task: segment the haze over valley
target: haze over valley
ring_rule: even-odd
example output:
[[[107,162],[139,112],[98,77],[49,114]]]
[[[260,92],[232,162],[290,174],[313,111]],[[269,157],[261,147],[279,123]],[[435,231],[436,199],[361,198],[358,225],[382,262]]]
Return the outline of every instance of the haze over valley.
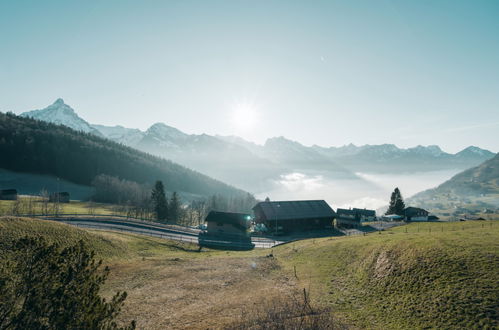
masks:
[[[495,155],[490,151],[472,146],[454,154],[444,152],[436,145],[402,149],[392,144],[355,146],[351,144],[340,147],[306,146],[283,137],[270,138],[262,146],[236,136],[206,135],[188,134],[163,123],[156,123],[145,131],[119,126],[107,126],[89,123],[79,116],[75,110],[58,98],[53,104],[43,109],[24,112],[22,116],[64,125],[76,130],[93,134],[175,162],[252,193],[261,200],[270,197],[274,199],[325,199],[335,207],[356,207],[376,209],[385,206],[389,195],[394,186],[398,186],[406,197],[439,185],[461,171],[477,165]]]

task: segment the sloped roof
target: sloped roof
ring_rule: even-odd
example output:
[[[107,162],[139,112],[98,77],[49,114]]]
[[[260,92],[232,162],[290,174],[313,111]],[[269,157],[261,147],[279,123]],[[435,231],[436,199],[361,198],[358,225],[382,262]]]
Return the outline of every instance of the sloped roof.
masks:
[[[252,210],[260,209],[268,220],[306,219],[331,218],[335,217],[335,213],[327,203],[323,200],[302,200],[298,201],[267,201],[258,203]]]
[[[249,227],[250,223],[251,216],[247,214],[239,213],[224,212],[214,211],[210,211],[205,220],[207,222],[215,222],[227,224],[231,224],[243,230]]]
[[[354,208],[352,209],[362,215],[367,216],[375,216],[375,210],[364,209]]]
[[[419,213],[423,213],[428,214],[429,212],[424,209],[415,207],[408,207],[404,209],[404,214],[407,215],[413,215]]]
[[[337,210],[337,214],[340,215],[351,215],[353,216],[358,215],[356,214],[359,213],[354,210],[350,209],[346,209],[338,208]]]

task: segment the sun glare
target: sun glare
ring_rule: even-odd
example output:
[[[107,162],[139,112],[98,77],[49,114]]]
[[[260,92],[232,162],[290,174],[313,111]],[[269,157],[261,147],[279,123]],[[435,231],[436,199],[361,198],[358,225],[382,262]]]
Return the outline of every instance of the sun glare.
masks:
[[[238,129],[244,130],[248,130],[253,128],[256,124],[258,120],[258,114],[256,106],[246,103],[238,103],[233,109],[231,117],[232,124]]]

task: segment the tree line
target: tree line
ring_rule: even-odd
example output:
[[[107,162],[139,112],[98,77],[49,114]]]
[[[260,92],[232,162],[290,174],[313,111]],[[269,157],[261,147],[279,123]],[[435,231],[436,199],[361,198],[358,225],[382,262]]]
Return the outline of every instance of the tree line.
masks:
[[[92,182],[95,192],[91,200],[95,202],[111,203],[121,206],[121,211],[131,217],[147,219],[164,223],[173,223],[187,225],[197,225],[203,222],[208,212],[212,210],[232,212],[250,213],[252,208],[257,202],[253,195],[248,193],[242,196],[237,195],[228,197],[220,194],[215,194],[205,198],[198,198],[194,199],[189,202],[184,202],[178,192],[174,191],[169,195],[166,191],[166,187],[161,180],[157,180],[152,188],[146,185],[107,175],[100,174]]]
[[[199,195],[208,196],[217,193],[227,196],[245,196],[245,192],[172,162],[88,133],[76,131],[62,125],[57,125],[29,118],[21,117],[11,113],[0,113],[0,168],[16,171],[50,175],[62,178],[75,183],[89,186],[97,175],[106,174],[142,184],[152,185],[158,179],[168,183],[170,189],[174,191],[181,191]]]

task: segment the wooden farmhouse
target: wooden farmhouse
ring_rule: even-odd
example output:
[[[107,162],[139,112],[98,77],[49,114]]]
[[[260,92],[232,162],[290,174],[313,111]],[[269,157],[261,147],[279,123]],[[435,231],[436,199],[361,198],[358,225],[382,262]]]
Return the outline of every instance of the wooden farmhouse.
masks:
[[[329,205],[323,200],[304,200],[300,201],[266,201],[258,203],[253,209],[255,217],[255,223],[260,224],[264,224],[269,233],[274,233],[278,234],[301,231],[314,230],[332,228],[333,222],[336,215]]]
[[[254,248],[254,244],[251,241],[249,230],[251,226],[251,216],[247,214],[215,211],[211,211],[207,216],[205,220],[207,224],[206,229],[197,235],[200,247],[207,247],[229,249],[250,249]]]
[[[355,228],[361,225],[361,217],[360,213],[354,210],[350,209],[346,209],[338,208],[336,212],[337,215],[336,220],[336,226],[342,228]]]
[[[225,235],[248,236],[250,225],[251,227],[251,216],[247,214],[226,212],[211,211],[207,216],[205,220],[207,227],[206,231],[211,234]]]
[[[352,209],[359,214],[361,222],[362,221],[372,221],[376,220],[376,214],[375,210],[364,209],[354,208]]]
[[[421,208],[413,207],[408,207],[404,209],[404,216],[406,221],[426,221],[430,220],[428,218],[429,212]]]
[[[0,200],[17,200],[18,196],[18,193],[16,189],[2,189],[4,190],[0,190]]]

